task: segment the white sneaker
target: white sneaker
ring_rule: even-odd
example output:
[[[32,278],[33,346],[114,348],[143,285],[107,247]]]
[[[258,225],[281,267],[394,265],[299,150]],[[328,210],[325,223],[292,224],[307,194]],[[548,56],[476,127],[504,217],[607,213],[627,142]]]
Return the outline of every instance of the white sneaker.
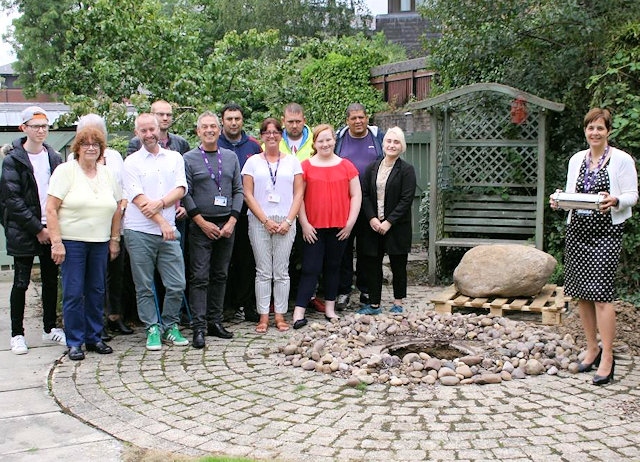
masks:
[[[350,294],[339,294],[337,297],[336,301],[336,305],[337,309],[342,310],[344,310],[349,304]]]
[[[57,343],[61,345],[66,346],[66,336],[64,330],[60,328],[52,328],[49,334],[43,331],[42,340],[52,343]]]
[[[23,335],[18,335],[13,337],[12,337],[10,342],[11,346],[11,352],[17,355],[20,355],[28,353],[28,348],[25,339]]]

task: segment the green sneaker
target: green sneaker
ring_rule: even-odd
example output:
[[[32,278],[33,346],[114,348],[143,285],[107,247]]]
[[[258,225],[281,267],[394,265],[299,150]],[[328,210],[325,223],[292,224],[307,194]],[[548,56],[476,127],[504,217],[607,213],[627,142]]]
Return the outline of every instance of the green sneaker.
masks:
[[[171,344],[177,346],[185,346],[189,344],[189,341],[185,338],[182,335],[176,323],[164,332],[162,336],[162,340],[166,343]]]
[[[150,326],[147,330],[147,339],[146,346],[147,350],[156,351],[161,350],[161,342],[159,326],[155,324]]]

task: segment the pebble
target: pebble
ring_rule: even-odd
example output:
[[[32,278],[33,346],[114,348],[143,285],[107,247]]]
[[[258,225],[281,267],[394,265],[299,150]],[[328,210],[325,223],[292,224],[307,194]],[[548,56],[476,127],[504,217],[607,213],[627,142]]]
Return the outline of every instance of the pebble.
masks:
[[[396,386],[433,385],[439,383],[446,386],[476,384],[489,384],[543,374],[556,375],[563,370],[577,374],[580,351],[571,333],[561,336],[552,330],[497,316],[455,313],[448,315],[440,315],[432,311],[411,311],[396,315],[383,314],[376,316],[345,314],[339,322],[331,323],[312,322],[304,332],[295,332],[279,350],[282,354],[281,365],[343,377],[350,385],[381,383]],[[437,358],[438,348],[456,349],[456,342],[468,343],[474,348],[480,346],[485,353],[471,354],[460,352],[460,357],[453,359]],[[401,357],[388,353],[394,349],[393,341],[402,339],[396,347],[411,347],[413,351]],[[415,343],[409,344],[413,336]]]

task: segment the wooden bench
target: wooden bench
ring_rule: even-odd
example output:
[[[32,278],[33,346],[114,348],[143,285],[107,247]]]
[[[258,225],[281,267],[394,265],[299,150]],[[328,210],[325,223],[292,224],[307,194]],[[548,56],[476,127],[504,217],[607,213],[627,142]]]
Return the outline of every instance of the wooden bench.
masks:
[[[537,196],[510,196],[506,199],[500,196],[476,195],[460,195],[445,203],[444,217],[443,236],[435,239],[435,245],[439,247],[472,247],[483,244],[514,244],[535,245]]]

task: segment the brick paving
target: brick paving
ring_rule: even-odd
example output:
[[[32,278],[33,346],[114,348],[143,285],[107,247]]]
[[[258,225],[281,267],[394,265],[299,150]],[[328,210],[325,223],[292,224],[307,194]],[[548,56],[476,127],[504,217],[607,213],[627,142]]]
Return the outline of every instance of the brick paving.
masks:
[[[138,446],[197,456],[213,453],[267,460],[316,461],[349,460],[538,460],[543,461],[640,460],[640,370],[638,358],[617,354],[615,383],[599,388],[590,384],[592,373],[529,377],[496,385],[447,387],[440,385],[409,388],[375,384],[362,389],[346,387],[345,379],[278,365],[278,348],[286,343],[288,336],[271,327],[265,336],[253,333],[253,322],[230,325],[236,336],[230,341],[208,337],[205,350],[164,346],[161,352],[146,351],[144,333],[117,337],[110,343],[116,352],[103,356],[92,354],[79,363],[65,357],[54,368],[50,387],[57,402],[71,414],[121,440]],[[429,302],[433,291],[411,286],[405,307],[411,310],[433,309]],[[321,315],[309,313],[309,317],[320,319]]]

